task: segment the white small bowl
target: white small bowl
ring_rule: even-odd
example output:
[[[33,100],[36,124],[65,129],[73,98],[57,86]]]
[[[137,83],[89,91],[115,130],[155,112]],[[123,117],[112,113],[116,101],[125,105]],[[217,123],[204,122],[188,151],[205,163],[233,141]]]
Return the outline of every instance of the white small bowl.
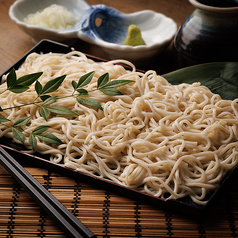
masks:
[[[174,37],[177,30],[177,24],[171,19],[162,14],[150,10],[146,10],[127,14],[121,12],[113,8],[100,4],[91,6],[83,0],[18,0],[9,8],[9,16],[21,29],[31,36],[35,43],[43,39],[48,39],[60,42],[64,42],[68,40],[78,38],[85,41],[102,47],[108,54],[110,59],[125,59],[134,62],[134,63],[149,59],[162,51],[170,44]],[[75,15],[80,21],[73,27],[63,30],[58,30],[31,25],[25,23],[24,19],[28,14],[40,11],[53,4],[61,5],[65,7]],[[140,29],[141,33],[146,45],[133,46],[123,45],[123,43],[126,37],[128,28],[131,24],[137,25]],[[101,19],[101,24],[96,24],[97,19]]]
[[[29,14],[44,10],[45,8],[50,6],[54,4],[60,5],[66,7],[70,11],[77,17],[81,18],[90,7],[84,0],[66,0],[68,1],[62,0],[17,0],[10,6],[9,11],[9,15],[12,20],[25,32],[32,37],[34,44],[40,41],[43,39],[47,39],[60,42],[64,42],[75,37],[77,37],[74,31],[72,32],[62,32],[62,31],[49,28],[39,27],[41,26],[26,24],[23,19],[29,15]]]

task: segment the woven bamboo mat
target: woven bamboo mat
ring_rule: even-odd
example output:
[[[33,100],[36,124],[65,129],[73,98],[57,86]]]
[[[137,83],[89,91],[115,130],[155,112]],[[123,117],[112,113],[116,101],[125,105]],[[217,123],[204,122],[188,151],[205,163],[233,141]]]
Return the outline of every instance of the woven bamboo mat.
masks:
[[[173,213],[169,213],[146,204],[142,204],[134,200],[122,197],[104,190],[98,189],[89,185],[44,169],[23,166],[42,184],[65,206],[76,216],[98,237],[108,238],[111,237],[201,237],[237,237],[238,233],[237,229],[238,225],[238,189],[234,189],[225,195],[214,208],[209,218],[199,222]],[[14,237],[45,237],[66,238],[64,234],[34,201],[14,180],[3,167],[0,166],[0,237],[5,237],[9,238]]]

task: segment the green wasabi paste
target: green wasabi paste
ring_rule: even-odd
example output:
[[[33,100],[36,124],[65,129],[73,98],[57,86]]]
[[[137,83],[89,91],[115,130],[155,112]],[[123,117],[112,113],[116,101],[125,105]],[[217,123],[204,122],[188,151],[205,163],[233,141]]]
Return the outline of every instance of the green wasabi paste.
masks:
[[[136,46],[139,45],[146,45],[146,44],[141,35],[141,30],[137,26],[132,24],[133,25],[130,25],[128,29],[128,33],[126,38],[123,44],[124,45]]]

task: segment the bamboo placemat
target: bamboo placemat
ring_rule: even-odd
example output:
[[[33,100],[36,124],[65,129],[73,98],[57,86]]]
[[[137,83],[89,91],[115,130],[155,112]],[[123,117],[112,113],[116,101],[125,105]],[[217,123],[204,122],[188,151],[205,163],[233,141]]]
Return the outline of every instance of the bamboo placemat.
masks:
[[[23,166],[42,184],[65,206],[76,216],[98,237],[108,238],[111,237],[170,237],[200,237],[204,238],[215,237],[237,237],[238,233],[237,229],[238,223],[238,189],[235,188],[224,196],[215,207],[209,217],[199,222],[173,213],[164,211],[146,204],[142,204],[137,201],[122,197],[104,190],[96,188],[87,184],[43,169],[26,166]],[[14,181],[5,169],[0,166],[0,237],[4,237],[8,238],[15,237],[44,237],[67,238],[64,234],[34,201],[20,185]]]

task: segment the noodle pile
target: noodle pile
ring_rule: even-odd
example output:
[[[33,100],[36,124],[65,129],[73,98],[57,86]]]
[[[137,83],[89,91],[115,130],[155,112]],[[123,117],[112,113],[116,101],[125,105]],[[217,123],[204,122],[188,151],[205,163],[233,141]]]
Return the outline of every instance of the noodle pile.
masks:
[[[67,54],[40,54],[32,53],[16,72],[18,77],[28,74],[42,71],[43,73],[39,80],[43,86],[49,80],[65,74],[67,76],[61,87],[51,95],[66,96],[72,94],[73,89],[71,83],[72,79],[76,81],[87,72],[95,71],[94,77],[91,83],[84,88],[88,90],[96,89],[97,78],[108,71],[110,80],[124,79],[136,81],[118,89],[125,95],[115,96],[108,96],[97,90],[90,93],[90,97],[98,100],[103,108],[102,110],[77,103],[75,98],[69,97],[56,101],[54,105],[66,107],[76,112],[80,116],[70,116],[52,115],[47,122],[40,116],[39,107],[31,105],[4,111],[0,114],[15,122],[20,117],[32,116],[32,120],[23,129],[30,132],[40,125],[48,125],[52,127],[46,131],[53,134],[63,141],[62,145],[48,144],[38,140],[36,151],[45,154],[51,154],[51,160],[57,163],[63,162],[67,167],[108,179],[116,183],[140,190],[158,197],[176,199],[188,196],[197,204],[205,204],[207,194],[218,187],[223,176],[236,165],[238,160],[238,99],[231,101],[221,99],[219,95],[214,94],[207,88],[198,83],[188,84],[172,85],[153,71],[147,71],[146,73],[136,72],[135,67],[128,61],[119,61],[132,66],[132,70],[127,70],[119,65],[114,64],[118,61],[103,62],[97,63],[87,58],[83,53],[73,51]],[[15,94],[8,91],[1,95],[1,107],[5,108],[32,102],[37,97],[33,84],[29,90],[21,94]],[[11,129],[0,124],[1,136],[13,137]],[[6,88],[6,82],[0,85],[0,93]]]

